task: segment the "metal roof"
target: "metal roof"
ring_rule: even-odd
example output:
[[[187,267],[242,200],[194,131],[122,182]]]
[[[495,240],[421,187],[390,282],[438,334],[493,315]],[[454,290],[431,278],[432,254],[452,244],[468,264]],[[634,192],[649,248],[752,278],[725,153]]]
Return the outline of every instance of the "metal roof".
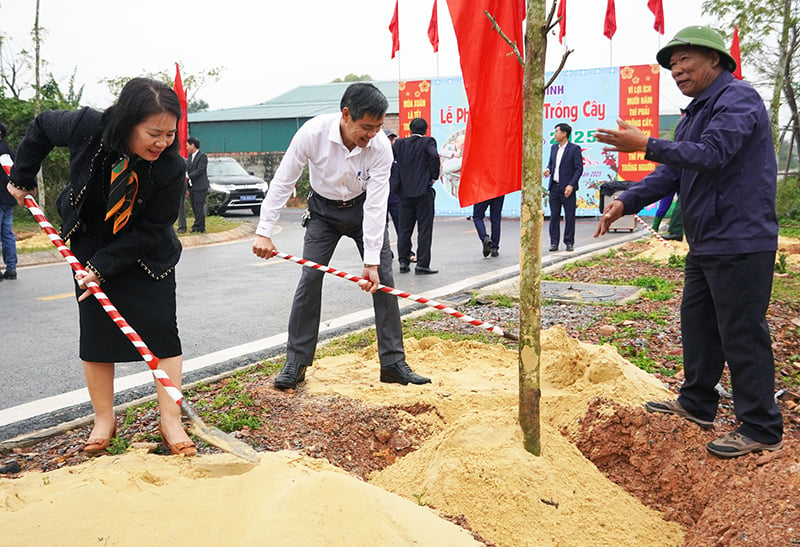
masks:
[[[254,105],[202,112],[190,113],[188,118],[190,123],[195,122],[217,122],[300,118],[311,118],[320,114],[338,112],[342,94],[347,87],[354,82],[342,82],[317,85],[301,86],[267,101]],[[389,103],[387,114],[399,114],[399,93],[397,81],[372,81],[371,83],[380,89],[388,99]]]

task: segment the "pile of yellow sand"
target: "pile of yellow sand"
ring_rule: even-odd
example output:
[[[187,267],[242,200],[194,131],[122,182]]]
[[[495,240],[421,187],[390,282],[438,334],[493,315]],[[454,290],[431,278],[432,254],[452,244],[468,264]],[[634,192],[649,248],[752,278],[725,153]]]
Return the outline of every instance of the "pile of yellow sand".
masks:
[[[471,536],[418,502],[430,504],[446,515],[464,515],[477,533],[499,546],[546,545],[675,545],[683,543],[683,531],[609,481],[558,431],[562,428],[572,431],[593,397],[602,396],[633,405],[667,394],[657,381],[624,360],[612,349],[577,342],[557,327],[542,333],[542,456],[525,452],[517,419],[518,354],[498,345],[428,339],[406,341],[408,358],[416,370],[433,378],[432,386],[401,386],[374,382],[377,363],[374,346],[363,352],[318,360],[307,375],[306,388],[311,393],[336,394],[372,403],[429,405],[437,411],[404,418],[435,432],[419,449],[363,482],[324,463],[292,452],[264,453],[258,465],[241,462],[228,454],[187,459],[132,453],[119,457],[102,457],[77,467],[0,482],[0,545],[126,545],[175,542],[200,545],[475,545]]]

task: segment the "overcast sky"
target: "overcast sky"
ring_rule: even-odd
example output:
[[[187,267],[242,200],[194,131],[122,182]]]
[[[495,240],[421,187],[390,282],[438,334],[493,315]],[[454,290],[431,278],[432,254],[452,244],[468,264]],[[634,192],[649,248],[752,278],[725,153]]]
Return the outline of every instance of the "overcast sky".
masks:
[[[445,0],[438,4],[440,42],[439,55],[434,55],[426,34],[434,0],[399,0],[400,52],[391,60],[391,37],[388,27],[396,0],[198,0],[183,2],[171,0],[40,0],[40,24],[45,30],[41,55],[58,81],[65,81],[77,68],[76,81],[85,86],[83,102],[103,109],[114,100],[100,79],[136,75],[165,69],[173,73],[176,60],[181,63],[184,76],[224,66],[223,79],[198,91],[197,96],[214,109],[251,105],[271,99],[300,85],[322,84],[349,73],[368,74],[377,80],[407,80],[460,75],[457,46]],[[645,0],[616,0],[617,32],[611,45],[602,33],[606,2],[602,0],[567,0],[567,44],[576,51],[568,59],[566,70],[625,64],[655,63],[655,52],[678,30],[688,25],[710,23],[700,16],[699,0],[663,0],[666,31],[664,38],[652,29],[654,20]],[[11,50],[32,49],[31,33],[35,14],[35,0],[0,0],[0,32],[7,38],[3,45],[4,58]],[[675,112],[689,101],[676,90],[668,73],[662,72],[662,112]],[[556,70],[563,49],[555,35],[549,41],[547,70]]]

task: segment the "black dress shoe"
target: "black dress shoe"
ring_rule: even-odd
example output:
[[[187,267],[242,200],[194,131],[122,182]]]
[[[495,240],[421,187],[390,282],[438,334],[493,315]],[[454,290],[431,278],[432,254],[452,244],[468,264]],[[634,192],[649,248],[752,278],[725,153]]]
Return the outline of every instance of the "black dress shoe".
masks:
[[[422,384],[431,383],[431,379],[419,375],[413,372],[409,366],[405,361],[400,361],[386,367],[381,367],[380,376],[380,381],[384,383],[396,383],[406,385],[410,383],[415,384]]]
[[[186,233],[186,228],[179,228],[175,231],[178,233]]]
[[[684,240],[682,235],[674,234],[668,234],[661,237],[665,240],[674,241],[680,241]]]
[[[491,252],[491,257],[497,257],[499,256],[499,252],[498,249],[492,249]]]
[[[491,240],[488,236],[483,239],[482,246],[482,251],[483,257],[488,257],[491,251]]]
[[[433,274],[437,274],[438,270],[433,269],[425,267],[417,266],[415,269],[415,274],[427,274],[425,275]]]
[[[574,251],[574,246],[572,245],[567,245],[566,247],[566,251],[570,252]]]
[[[5,279],[13,280],[17,279],[17,273],[15,269],[7,269],[4,273],[2,277]]]
[[[558,251],[558,246],[556,245],[552,245],[549,247],[549,251],[552,252]]]
[[[275,387],[282,389],[286,389],[295,388],[298,383],[302,383],[305,379],[306,366],[287,362],[283,367],[281,371],[274,380]]]
[[[409,264],[404,263],[400,263],[399,270],[400,273],[408,273],[410,272],[410,268]]]

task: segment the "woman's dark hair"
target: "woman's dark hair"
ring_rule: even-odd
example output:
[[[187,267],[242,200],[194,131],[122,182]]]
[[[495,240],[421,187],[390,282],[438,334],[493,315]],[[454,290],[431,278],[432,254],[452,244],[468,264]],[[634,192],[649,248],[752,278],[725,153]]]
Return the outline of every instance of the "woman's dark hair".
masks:
[[[104,127],[102,139],[104,147],[123,153],[127,153],[127,140],[133,128],[149,116],[165,113],[174,114],[179,121],[181,117],[180,102],[174,90],[165,83],[151,79],[138,77],[129,80],[123,88],[115,104],[105,110],[102,116],[102,122]],[[166,151],[177,149],[179,145],[177,137]]]
[[[340,111],[347,107],[351,116],[354,121],[361,119],[365,114],[369,114],[377,118],[383,117],[388,109],[388,101],[382,92],[375,85],[368,83],[354,83],[347,88],[342,97],[340,104]]]

